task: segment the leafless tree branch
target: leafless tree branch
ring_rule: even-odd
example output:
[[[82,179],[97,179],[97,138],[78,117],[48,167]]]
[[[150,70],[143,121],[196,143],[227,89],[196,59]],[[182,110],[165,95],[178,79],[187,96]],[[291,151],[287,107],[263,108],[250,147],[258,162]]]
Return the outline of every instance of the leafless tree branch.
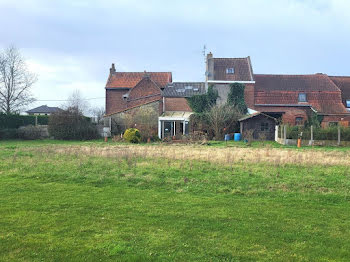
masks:
[[[35,100],[33,96],[30,91],[31,88],[37,79],[36,75],[35,75],[28,71],[26,64],[18,50],[13,45],[5,50],[0,53],[0,111],[8,114],[20,112],[23,108],[31,103]]]

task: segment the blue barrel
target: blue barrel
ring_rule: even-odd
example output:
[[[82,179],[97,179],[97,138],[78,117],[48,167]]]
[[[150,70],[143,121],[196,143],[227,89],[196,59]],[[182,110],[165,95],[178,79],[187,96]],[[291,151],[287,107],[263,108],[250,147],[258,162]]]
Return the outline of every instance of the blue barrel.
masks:
[[[239,133],[234,133],[234,141],[240,141],[241,139],[241,134]]]
[[[230,134],[225,134],[224,140],[227,141],[231,140],[231,138]]]

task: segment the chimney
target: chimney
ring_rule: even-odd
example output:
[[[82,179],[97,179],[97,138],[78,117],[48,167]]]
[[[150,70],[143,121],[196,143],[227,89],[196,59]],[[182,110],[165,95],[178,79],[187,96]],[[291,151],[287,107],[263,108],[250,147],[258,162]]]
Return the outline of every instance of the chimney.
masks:
[[[114,74],[116,72],[115,68],[115,64],[113,62],[112,65],[110,69],[110,74]]]
[[[150,78],[150,74],[145,71],[147,70],[144,70],[144,74],[143,78]]]
[[[213,58],[213,55],[210,51],[207,55],[207,59],[209,59]]]
[[[213,55],[210,51],[207,55],[206,59],[206,63],[205,80],[205,87],[207,91],[208,89],[208,80],[214,80],[214,68]]]

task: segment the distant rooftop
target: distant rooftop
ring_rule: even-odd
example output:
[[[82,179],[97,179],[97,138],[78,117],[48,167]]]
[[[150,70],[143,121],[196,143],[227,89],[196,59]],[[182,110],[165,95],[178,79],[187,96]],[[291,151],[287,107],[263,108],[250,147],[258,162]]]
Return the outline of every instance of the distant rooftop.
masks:
[[[42,106],[37,107],[33,109],[26,111],[28,113],[43,113],[41,114],[49,113],[53,113],[57,112],[62,109],[55,107],[50,107],[46,105],[42,105]]]

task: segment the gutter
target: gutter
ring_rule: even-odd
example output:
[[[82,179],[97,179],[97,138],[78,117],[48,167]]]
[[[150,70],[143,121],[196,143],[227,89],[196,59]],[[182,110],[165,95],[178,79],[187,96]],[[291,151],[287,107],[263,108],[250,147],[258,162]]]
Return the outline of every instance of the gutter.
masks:
[[[255,81],[234,81],[218,80],[209,80],[206,82],[211,83],[218,83],[216,84],[224,83],[222,84],[229,83],[227,84],[234,83],[250,84],[255,84]]]

